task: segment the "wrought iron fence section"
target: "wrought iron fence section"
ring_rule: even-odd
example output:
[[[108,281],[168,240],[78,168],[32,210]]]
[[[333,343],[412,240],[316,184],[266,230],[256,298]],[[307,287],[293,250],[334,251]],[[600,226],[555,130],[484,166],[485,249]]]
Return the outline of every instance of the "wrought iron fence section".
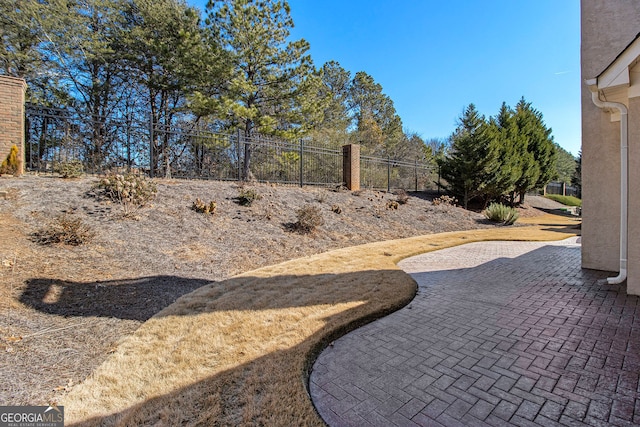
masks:
[[[250,178],[258,181],[302,185],[323,185],[334,184],[339,185],[342,181],[342,151],[310,146],[306,140],[287,141],[263,137],[257,137],[247,138],[239,137],[241,150],[245,155],[242,161],[246,162],[249,155]]]
[[[390,191],[394,189],[402,189],[418,191],[432,189],[434,188],[433,179],[434,170],[431,166],[416,161],[412,162],[404,160],[366,156],[360,156],[361,185],[366,188],[385,190]]]
[[[75,160],[83,163],[85,171],[92,173],[98,173],[107,169],[139,167],[144,164],[145,146],[147,131],[141,123],[125,117],[108,119],[97,117],[88,118],[70,110],[26,104],[25,109],[26,113],[25,128],[25,157],[27,170],[49,173],[53,173],[59,163]]]
[[[202,126],[185,123],[180,125],[168,126],[155,125],[151,130],[151,138],[156,149],[152,151],[149,147],[149,157],[153,157],[153,171],[149,171],[155,176],[180,178],[205,179],[234,180],[238,179],[239,152],[236,137],[228,134],[214,132]]]
[[[103,173],[109,171],[125,171],[135,169],[156,177],[228,180],[254,179],[258,181],[288,184],[338,186],[343,184],[343,151],[311,144],[309,140],[286,141],[278,138],[258,135],[246,139],[241,133],[227,134],[219,132],[208,124],[185,120],[166,126],[128,116],[107,119],[83,116],[74,111],[27,104],[26,109],[26,169],[54,174],[57,164],[73,160],[81,161],[87,173]],[[361,185],[365,188],[388,190],[396,189],[419,190],[432,188],[432,166],[418,162],[368,156],[360,156]]]

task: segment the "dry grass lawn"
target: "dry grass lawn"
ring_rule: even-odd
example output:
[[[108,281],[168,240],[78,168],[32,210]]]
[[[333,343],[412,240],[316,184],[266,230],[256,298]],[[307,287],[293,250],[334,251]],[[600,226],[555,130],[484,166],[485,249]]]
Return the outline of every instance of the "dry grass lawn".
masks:
[[[520,220],[528,227],[503,227],[480,230],[444,233],[368,244],[317,254],[262,268],[205,286],[182,297],[147,321],[122,343],[86,381],[74,387],[61,403],[65,406],[68,425],[217,425],[323,426],[308,396],[306,386],[309,370],[316,355],[335,338],[356,327],[401,307],[410,301],[416,292],[416,283],[395,265],[399,260],[416,254],[476,241],[495,240],[559,240],[576,234],[577,220],[548,215]]]

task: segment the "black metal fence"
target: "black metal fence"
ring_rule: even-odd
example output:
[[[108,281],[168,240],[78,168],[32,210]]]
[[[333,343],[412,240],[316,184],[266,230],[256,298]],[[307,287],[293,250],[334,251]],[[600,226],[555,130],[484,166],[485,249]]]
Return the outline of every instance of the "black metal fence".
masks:
[[[175,123],[171,126],[149,125],[149,121],[141,120],[125,115],[119,119],[102,120],[98,118],[87,120],[69,111],[32,105],[26,105],[26,170],[54,173],[58,164],[74,160],[80,160],[88,173],[102,173],[115,170],[137,170],[154,177],[229,180],[254,179],[258,181],[302,185],[340,186],[343,182],[343,154],[341,150],[315,146],[309,140],[285,141],[265,136],[245,137],[241,133],[229,134],[217,132],[210,125],[188,121]],[[361,184],[364,188],[389,190],[393,189],[422,190],[435,188],[433,166],[413,160],[369,157],[364,156],[360,158]]]
[[[572,196],[580,198],[581,196],[579,188],[567,184],[563,182],[549,182],[547,185],[545,190],[547,194],[557,195]]]

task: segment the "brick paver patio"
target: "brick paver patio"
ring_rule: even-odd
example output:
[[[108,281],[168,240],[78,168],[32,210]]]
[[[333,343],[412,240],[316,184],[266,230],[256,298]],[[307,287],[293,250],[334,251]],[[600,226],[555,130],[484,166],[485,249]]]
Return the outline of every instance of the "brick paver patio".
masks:
[[[311,396],[321,416],[331,426],[485,426],[517,425],[521,426],[640,425],[640,305],[638,297],[627,296],[624,287],[604,284],[607,273],[580,269],[580,244],[573,238],[559,243],[501,242],[475,243],[421,255],[403,261],[399,266],[411,274],[420,285],[418,294],[413,302],[398,312],[359,329],[336,341],[321,354],[314,366],[310,381]]]

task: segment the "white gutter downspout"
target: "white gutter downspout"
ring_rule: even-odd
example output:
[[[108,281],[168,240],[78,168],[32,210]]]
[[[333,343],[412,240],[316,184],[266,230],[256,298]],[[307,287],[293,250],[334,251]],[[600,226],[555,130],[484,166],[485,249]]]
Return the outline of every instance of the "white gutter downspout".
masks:
[[[595,105],[601,109],[608,108],[613,108],[618,110],[621,114],[620,127],[620,150],[621,160],[620,193],[620,268],[618,276],[607,278],[607,284],[620,284],[626,280],[627,276],[627,266],[628,226],[628,123],[628,111],[625,105],[621,103],[602,101],[599,96],[599,91],[597,87],[597,79],[586,80],[586,82],[592,94],[592,100]]]

